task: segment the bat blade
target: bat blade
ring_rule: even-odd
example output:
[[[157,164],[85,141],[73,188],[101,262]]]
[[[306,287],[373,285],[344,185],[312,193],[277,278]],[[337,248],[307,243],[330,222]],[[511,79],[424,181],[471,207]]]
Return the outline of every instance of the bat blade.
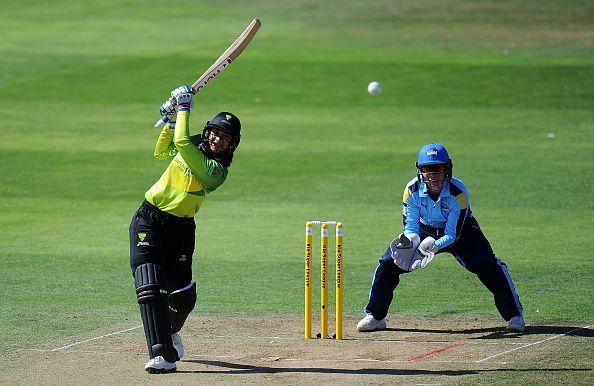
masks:
[[[198,93],[217,76],[224,70],[244,51],[260,28],[261,24],[260,19],[253,19],[251,23],[246,28],[239,36],[219,57],[191,86],[194,93]],[[155,125],[156,128],[162,128],[168,120],[167,117],[162,117]]]
[[[261,22],[257,19],[253,19],[251,23],[246,28],[232,44],[220,56],[194,83],[192,87],[195,93],[199,92],[201,90],[222,71],[228,67],[245,49],[249,44],[261,26]]]

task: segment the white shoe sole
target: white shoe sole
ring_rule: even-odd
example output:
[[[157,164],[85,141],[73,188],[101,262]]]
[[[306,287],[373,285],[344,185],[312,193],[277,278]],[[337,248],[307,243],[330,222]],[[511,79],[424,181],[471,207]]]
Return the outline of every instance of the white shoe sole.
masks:
[[[151,374],[157,374],[174,372],[177,370],[175,362],[169,362],[165,360],[162,356],[158,356],[148,361],[145,367],[146,371]]]
[[[361,325],[357,325],[356,331],[360,332],[366,332],[381,331],[386,329],[387,327],[385,320],[384,320],[373,323],[373,325],[367,324]]]

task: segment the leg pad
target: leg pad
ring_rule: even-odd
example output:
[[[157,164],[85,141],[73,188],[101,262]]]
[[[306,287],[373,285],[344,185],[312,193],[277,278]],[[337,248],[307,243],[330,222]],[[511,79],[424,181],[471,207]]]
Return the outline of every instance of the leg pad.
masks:
[[[178,290],[172,292],[169,296],[169,317],[171,325],[171,332],[176,333],[180,331],[190,313],[193,309],[196,303],[197,298],[196,289],[196,283],[192,281],[188,285]]]
[[[146,263],[137,267],[134,274],[137,298],[140,308],[149,354],[151,359],[157,356],[163,356],[168,362],[175,362],[177,358],[172,342],[170,326],[168,318],[168,298],[164,273],[160,266],[152,263]]]

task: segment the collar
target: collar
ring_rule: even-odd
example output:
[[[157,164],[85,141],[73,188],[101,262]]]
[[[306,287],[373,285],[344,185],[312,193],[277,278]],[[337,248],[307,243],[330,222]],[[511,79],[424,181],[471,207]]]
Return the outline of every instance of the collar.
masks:
[[[447,197],[451,195],[450,192],[450,183],[449,185],[450,180],[446,178],[443,185],[439,195],[439,198],[443,197]],[[419,194],[420,197],[427,197],[429,196],[428,192],[428,188],[425,182],[421,181],[420,185]]]

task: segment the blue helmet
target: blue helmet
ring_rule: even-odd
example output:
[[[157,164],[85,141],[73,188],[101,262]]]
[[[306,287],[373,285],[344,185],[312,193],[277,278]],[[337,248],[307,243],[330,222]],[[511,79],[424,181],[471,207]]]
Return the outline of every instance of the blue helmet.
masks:
[[[451,161],[448,154],[447,150],[441,144],[435,143],[431,143],[422,147],[419,152],[417,162],[417,167],[434,164],[446,164]]]
[[[428,165],[443,164],[446,166],[446,178],[451,178],[452,174],[452,169],[453,165],[447,151],[443,145],[436,143],[429,143],[421,148],[419,151],[417,160],[416,164],[417,170],[417,174],[420,175],[420,167]]]

